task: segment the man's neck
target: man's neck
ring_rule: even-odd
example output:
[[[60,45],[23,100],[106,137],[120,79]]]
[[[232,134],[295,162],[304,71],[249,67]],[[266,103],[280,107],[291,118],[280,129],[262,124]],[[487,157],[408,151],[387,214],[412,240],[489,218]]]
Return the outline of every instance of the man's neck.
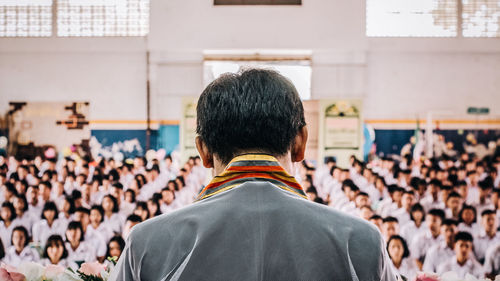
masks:
[[[282,168],[286,170],[289,174],[293,175],[294,174],[293,167],[293,163],[292,163],[290,154],[288,151],[288,153],[282,156],[276,157],[278,156],[274,156],[280,164]],[[214,159],[214,163],[213,176],[219,175],[223,172],[227,165],[224,165],[216,156]],[[245,152],[240,154],[240,155],[247,154],[262,154],[262,152]]]

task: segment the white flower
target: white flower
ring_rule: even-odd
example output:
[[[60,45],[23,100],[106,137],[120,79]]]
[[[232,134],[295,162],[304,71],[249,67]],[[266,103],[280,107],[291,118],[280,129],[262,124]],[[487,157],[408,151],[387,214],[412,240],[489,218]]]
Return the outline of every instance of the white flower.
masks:
[[[82,280],[78,275],[67,270],[64,273],[60,274],[54,278],[53,279],[52,281],[82,281]]]
[[[26,281],[37,281],[42,280],[45,269],[42,265],[32,262],[24,262],[17,268],[19,268],[19,272],[25,275],[26,279]]]

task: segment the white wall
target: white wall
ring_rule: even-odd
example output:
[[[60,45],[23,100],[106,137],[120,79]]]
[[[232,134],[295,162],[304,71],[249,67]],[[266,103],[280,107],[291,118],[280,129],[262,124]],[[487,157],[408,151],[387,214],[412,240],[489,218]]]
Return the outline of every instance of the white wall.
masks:
[[[312,98],[360,97],[364,99],[365,119],[402,119],[425,118],[426,111],[445,110],[452,112],[453,118],[469,118],[464,114],[467,106],[489,106],[492,112],[489,118],[500,119],[500,39],[426,38],[365,38],[365,0],[303,0],[303,6],[212,6],[213,0],[151,0],[151,30],[147,44],[143,38],[96,38],[0,39],[0,110],[7,101],[23,99],[30,100],[89,100],[91,104],[91,119],[128,120],[142,120],[146,119],[145,102],[145,53],[148,48],[151,52],[152,102],[152,118],[160,120],[178,120],[181,115],[181,101],[183,97],[199,94],[203,88],[203,51],[230,49],[296,49],[312,51]]]

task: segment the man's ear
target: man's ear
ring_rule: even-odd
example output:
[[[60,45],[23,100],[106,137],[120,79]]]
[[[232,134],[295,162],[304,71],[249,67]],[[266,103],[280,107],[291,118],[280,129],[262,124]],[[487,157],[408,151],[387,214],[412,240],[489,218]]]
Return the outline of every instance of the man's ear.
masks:
[[[304,160],[305,154],[306,145],[308,137],[308,133],[307,126],[303,126],[299,131],[296,136],[293,143],[291,150],[291,158],[292,162],[299,162],[303,160]]]
[[[213,155],[209,152],[208,148],[201,138],[198,136],[196,136],[195,141],[197,150],[198,150],[201,159],[205,168],[213,168],[214,166],[214,162]]]

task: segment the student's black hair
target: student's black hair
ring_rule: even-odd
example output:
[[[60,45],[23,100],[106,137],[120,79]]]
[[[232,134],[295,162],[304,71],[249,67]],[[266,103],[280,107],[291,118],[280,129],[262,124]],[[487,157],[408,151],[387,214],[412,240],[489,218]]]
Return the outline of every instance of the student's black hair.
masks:
[[[492,190],[492,194],[495,193],[500,196],[500,188],[495,188]]]
[[[101,216],[101,222],[100,220],[101,224],[104,220],[104,210],[102,206],[100,205],[93,205],[90,210],[90,211],[95,210],[99,212]]]
[[[45,185],[47,188],[52,189],[52,185],[50,181],[44,181],[39,184],[41,184]]]
[[[482,190],[491,189],[494,187],[493,179],[492,178],[488,176],[483,180],[479,182],[479,186]]]
[[[136,196],[135,192],[131,189],[128,189],[124,192],[126,193],[130,193],[132,198],[132,202],[133,204],[136,200]]]
[[[342,182],[342,186],[341,187],[342,191],[344,191],[345,187],[349,187],[352,191],[358,191],[359,189],[351,179],[347,179]]]
[[[6,182],[4,185],[7,190],[7,191],[11,192],[15,197],[18,194],[14,184],[10,182]]]
[[[5,256],[5,248],[3,243],[1,239],[0,240],[0,260],[2,260]]]
[[[457,182],[457,186],[467,186],[467,182],[463,180]]]
[[[83,213],[89,215],[90,215],[90,210],[88,208],[82,207],[78,207],[77,209],[76,207],[75,213],[78,212]]]
[[[72,191],[71,196],[73,199],[73,200],[77,201],[75,200],[82,198],[82,195],[80,191],[75,189],[75,190]]]
[[[119,210],[118,202],[116,198],[112,195],[110,194],[108,194],[104,196],[103,199],[104,201],[104,198],[109,198],[113,203],[113,207],[112,211],[113,213],[117,213]]]
[[[181,181],[182,185],[182,188],[185,187],[185,182],[184,177],[180,176],[177,176],[176,179],[180,181]],[[181,187],[177,187],[180,188],[181,188]]]
[[[369,219],[369,220],[376,219],[378,220],[379,219],[383,220],[383,218],[379,215],[376,214],[372,215]]]
[[[453,225],[457,226],[458,225],[458,221],[457,221],[453,219],[445,219],[444,221],[443,219],[442,225],[449,225],[447,226]]]
[[[436,179],[432,179],[429,183],[429,185],[433,185],[439,188],[441,188],[442,184],[442,182],[441,181]]]
[[[11,213],[10,220],[11,222],[15,219],[17,215],[14,207],[12,203],[6,201],[2,203],[1,208],[7,208],[9,209]],[[3,222],[3,220],[0,216],[0,220],[2,220]]]
[[[106,257],[111,257],[110,252],[110,244],[113,242],[117,242],[120,247],[121,253],[122,253],[124,249],[126,244],[123,238],[119,235],[116,235],[112,237],[107,244],[107,250]]]
[[[473,242],[473,237],[469,232],[461,231],[457,233],[454,238],[454,241],[457,242],[460,240],[463,241]]]
[[[388,216],[384,218],[383,219],[383,223],[392,222],[394,222],[399,223],[398,219],[392,216]]]
[[[29,233],[28,235],[28,230],[23,226],[17,226],[12,230],[11,237],[11,245],[14,245],[12,237],[13,237],[15,231],[19,231],[23,232],[23,233],[25,237],[25,242],[24,247],[25,247],[29,244],[30,238]]]
[[[28,211],[29,207],[29,205],[27,201],[26,196],[23,194],[17,194],[15,197],[23,201],[24,203],[23,213],[27,211]]]
[[[458,193],[454,191],[452,191],[448,196],[446,199],[447,202],[450,198],[460,198],[461,200],[461,195]]]
[[[356,196],[356,197],[360,196],[364,196],[369,197],[368,193],[364,192],[359,192]]]
[[[81,234],[80,241],[84,241],[85,231],[84,233],[83,228],[80,222],[76,221],[72,221],[68,224],[67,229],[68,230],[74,230],[79,229]],[[66,236],[66,241],[69,241],[67,235]]]
[[[118,189],[123,190],[123,185],[121,183],[117,182],[112,185],[112,186]]]
[[[317,191],[315,187],[313,186],[309,187],[306,191],[306,193],[313,193],[317,195]]]
[[[402,236],[398,235],[392,235],[387,242],[387,246],[386,247],[389,257],[392,258],[390,255],[389,248],[390,242],[394,240],[399,240],[403,246],[403,250],[404,248],[402,259],[406,258],[410,256],[410,252],[407,244],[405,240]]]
[[[152,215],[153,217],[161,215],[162,213],[160,209],[159,199],[157,198],[153,195],[148,201],[150,201],[154,204],[155,204],[157,208],[156,207],[156,212],[154,214],[150,214],[150,216]],[[156,192],[155,194],[157,194]]]
[[[453,187],[450,185],[442,185],[441,188],[441,190],[453,190]]]
[[[142,222],[142,218],[140,216],[133,214],[132,214],[128,216],[126,220],[126,221],[135,222],[139,223]]]
[[[51,201],[47,201],[44,205],[44,206],[41,213],[41,219],[46,219],[44,212],[50,210],[54,211],[54,220],[58,218],[58,209],[55,203]]]
[[[239,153],[249,150],[255,150],[277,156],[284,155],[290,148],[300,129],[306,125],[304,115],[303,106],[297,91],[293,84],[286,78],[274,70],[254,69],[248,69],[236,74],[224,74],[208,85],[202,93],[197,104],[197,125],[196,132],[207,147],[210,152],[216,155],[225,165]]]
[[[476,221],[477,213],[476,208],[470,205],[464,204],[461,209],[458,216],[459,216],[459,222],[464,222],[462,218],[463,212],[468,209],[468,210],[472,210],[474,214],[474,217],[472,222],[475,223]]]
[[[496,215],[496,212],[494,210],[490,209],[486,209],[481,212],[481,217],[488,215]]]
[[[434,208],[434,209],[429,210],[428,215],[436,216],[440,218],[441,219],[441,223],[445,218],[445,213],[442,209],[438,209]]]
[[[55,234],[57,235],[53,235],[49,236],[46,242],[43,254],[42,256],[45,258],[50,259],[48,253],[48,248],[52,247],[53,246],[57,246],[58,244],[62,245],[63,249],[63,253],[61,257],[61,259],[64,259],[68,257],[68,252],[65,246],[65,244],[63,238],[59,235]]]
[[[69,214],[73,214],[75,211],[75,205],[73,197],[71,196],[66,195],[64,198],[64,200],[70,204],[70,207],[68,212]]]

